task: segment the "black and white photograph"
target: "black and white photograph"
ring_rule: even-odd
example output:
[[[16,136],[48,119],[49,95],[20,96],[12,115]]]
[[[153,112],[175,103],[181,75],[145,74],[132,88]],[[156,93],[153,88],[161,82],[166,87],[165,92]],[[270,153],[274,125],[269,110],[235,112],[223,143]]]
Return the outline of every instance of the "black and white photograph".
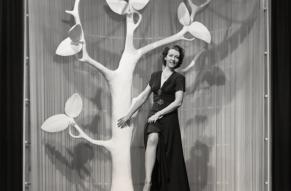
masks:
[[[1,184],[5,190],[40,191],[250,191],[287,191],[291,189],[290,146],[290,27],[287,23],[290,18],[289,1],[255,0],[20,0],[0,1],[1,37],[1,114],[4,118],[1,136],[1,170],[3,177]]]

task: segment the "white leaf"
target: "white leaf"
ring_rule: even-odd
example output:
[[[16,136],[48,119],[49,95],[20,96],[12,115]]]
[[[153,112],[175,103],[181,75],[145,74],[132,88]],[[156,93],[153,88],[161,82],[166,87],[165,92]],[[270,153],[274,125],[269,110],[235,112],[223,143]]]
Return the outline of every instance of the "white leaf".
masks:
[[[178,18],[180,23],[184,26],[188,26],[190,24],[191,20],[189,12],[184,2],[180,3],[180,4],[178,8]]]
[[[82,44],[80,43],[74,43],[69,37],[67,38],[61,42],[57,48],[56,53],[57,55],[64,56],[69,56],[74,55],[81,51],[82,47]]]
[[[135,10],[141,10],[142,9],[148,4],[149,0],[131,0],[131,2],[130,3]]]
[[[46,121],[42,124],[41,129],[47,132],[53,133],[55,132],[59,132],[65,130],[73,121],[73,120],[64,114],[59,114],[52,116],[45,120]]]
[[[82,100],[79,94],[76,93],[74,94],[66,101],[65,108],[65,113],[70,117],[74,118],[76,117],[81,113],[83,105]]]
[[[109,5],[110,9],[116,13],[121,15],[126,13],[128,9],[128,3],[126,1],[120,0],[106,0],[107,4]]]
[[[198,22],[194,22],[190,25],[189,30],[189,31],[194,37],[204,41],[208,43],[212,42],[211,41],[211,35],[209,31],[202,23]]]

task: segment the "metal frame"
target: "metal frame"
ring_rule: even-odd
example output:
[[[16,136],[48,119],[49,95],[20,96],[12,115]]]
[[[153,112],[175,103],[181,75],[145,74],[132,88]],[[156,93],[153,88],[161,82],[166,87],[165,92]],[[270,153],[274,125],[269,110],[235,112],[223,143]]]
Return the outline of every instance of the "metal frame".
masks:
[[[30,182],[29,177],[26,177],[27,169],[31,163],[27,159],[27,149],[30,149],[30,142],[28,139],[29,135],[27,135],[27,127],[28,129],[27,123],[29,120],[29,112],[26,111],[29,107],[30,102],[28,96],[29,96],[28,92],[29,80],[28,82],[29,76],[29,60],[28,39],[28,16],[29,18],[28,9],[28,0],[24,0],[23,3],[23,34],[24,43],[23,52],[24,57],[23,58],[23,93],[22,91],[23,97],[23,112],[22,127],[23,125],[22,132],[23,137],[22,156],[22,173],[23,177],[22,186],[22,190],[25,191],[30,190],[29,187],[31,183]]]
[[[272,144],[271,123],[272,122],[271,115],[271,102],[272,96],[271,98],[272,93],[271,88],[271,38],[271,0],[264,0],[263,4],[264,8],[264,13],[265,25],[266,35],[265,40],[266,38],[265,53],[265,83],[264,108],[265,106],[264,115],[265,119],[264,123],[265,131],[264,137],[265,147],[265,157],[266,155],[265,162],[265,176],[264,178],[265,190],[270,191],[272,190],[272,170],[271,166],[272,158],[272,150],[271,146]]]

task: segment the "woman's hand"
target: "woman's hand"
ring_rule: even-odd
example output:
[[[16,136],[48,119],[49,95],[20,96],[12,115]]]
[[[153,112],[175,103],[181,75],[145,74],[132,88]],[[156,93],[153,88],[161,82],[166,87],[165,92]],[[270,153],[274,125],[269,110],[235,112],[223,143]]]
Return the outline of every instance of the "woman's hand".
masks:
[[[117,125],[118,127],[122,128],[126,126],[127,125],[128,126],[130,121],[131,117],[130,117],[127,115],[123,117],[119,119],[118,118]]]
[[[148,119],[148,123],[155,123],[158,119],[162,118],[162,115],[158,112],[156,113],[150,117]]]

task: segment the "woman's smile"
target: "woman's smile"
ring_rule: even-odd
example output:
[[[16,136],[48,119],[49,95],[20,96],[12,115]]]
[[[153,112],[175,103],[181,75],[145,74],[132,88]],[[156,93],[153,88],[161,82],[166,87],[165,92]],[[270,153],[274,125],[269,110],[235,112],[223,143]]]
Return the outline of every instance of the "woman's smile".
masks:
[[[168,52],[167,56],[165,57],[166,65],[167,66],[170,68],[175,68],[177,65],[179,61],[180,54],[177,50],[173,49],[170,49]]]

